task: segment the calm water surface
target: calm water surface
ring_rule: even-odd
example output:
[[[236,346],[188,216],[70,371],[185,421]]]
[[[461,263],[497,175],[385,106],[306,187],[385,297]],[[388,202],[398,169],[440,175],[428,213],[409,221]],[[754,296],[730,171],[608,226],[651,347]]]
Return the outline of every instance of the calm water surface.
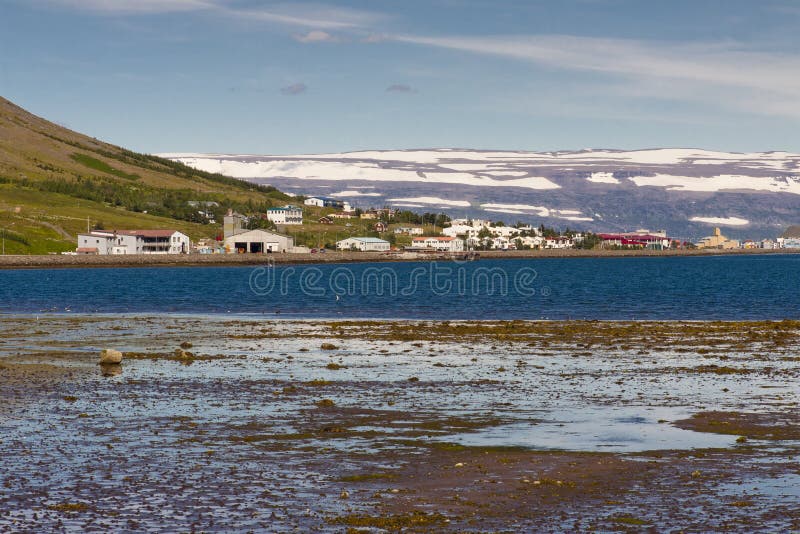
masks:
[[[469,262],[344,264],[302,266],[8,270],[0,271],[0,313],[137,313],[280,314],[295,317],[337,318],[480,319],[642,319],[727,320],[800,318],[800,255],[657,258],[595,258],[488,260]]]

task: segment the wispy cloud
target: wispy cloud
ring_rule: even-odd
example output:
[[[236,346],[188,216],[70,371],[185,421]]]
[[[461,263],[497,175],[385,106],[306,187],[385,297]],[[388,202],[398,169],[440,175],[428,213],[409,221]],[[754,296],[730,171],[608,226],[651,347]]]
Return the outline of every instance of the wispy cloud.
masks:
[[[110,14],[143,14],[206,10],[216,8],[217,4],[211,0],[34,0],[34,2],[77,9],[84,11],[92,11]]]
[[[292,37],[297,41],[303,43],[335,42],[340,41],[337,37],[325,31],[319,30],[312,30],[303,34],[296,34]]]
[[[372,12],[324,4],[303,2],[281,3],[272,3],[256,7],[245,7],[230,0],[30,0],[39,4],[55,6],[110,15],[137,15],[182,12],[207,11],[219,16],[249,21],[325,30],[354,30],[367,28],[382,19],[382,15]]]
[[[584,71],[624,78],[628,83],[652,91],[641,96],[664,97],[685,94],[688,99],[729,104],[760,113],[800,116],[800,56],[751,50],[736,42],[706,43],[677,43],[554,35],[533,36],[451,37],[400,35],[392,37],[396,41],[479,54],[498,56],[566,70]]]
[[[330,6],[319,4],[300,3],[275,5],[267,7],[248,9],[221,6],[219,0],[216,0],[218,9],[224,14],[249,21],[257,21],[292,26],[329,30],[355,30],[367,27],[381,19],[379,15],[371,12]]]
[[[307,90],[307,86],[303,83],[296,83],[284,87],[280,89],[281,94],[288,96],[296,96],[305,93]]]

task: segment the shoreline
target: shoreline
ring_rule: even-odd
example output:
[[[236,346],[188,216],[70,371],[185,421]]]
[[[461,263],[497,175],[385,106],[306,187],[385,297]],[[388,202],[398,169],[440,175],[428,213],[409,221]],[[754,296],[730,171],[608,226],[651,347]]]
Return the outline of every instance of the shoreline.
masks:
[[[261,324],[265,318],[272,324],[345,325],[356,327],[367,325],[382,327],[397,325],[409,326],[414,325],[424,326],[430,323],[445,323],[449,325],[483,326],[500,325],[509,325],[561,327],[579,328],[583,327],[634,326],[717,325],[722,327],[743,326],[751,327],[795,323],[800,324],[800,319],[789,317],[766,319],[714,319],[656,318],[634,319],[611,318],[603,319],[457,319],[430,320],[426,318],[331,316],[303,316],[270,312],[203,313],[177,312],[116,312],[102,311],[98,312],[48,311],[39,313],[26,311],[22,312],[7,312],[0,310],[0,326],[7,321],[23,319],[32,319],[36,321],[82,320],[99,322],[123,320],[139,320],[143,319],[158,320],[167,317],[177,320],[197,320],[239,322],[243,324],[254,323]]]
[[[228,267],[262,265],[267,262],[282,265],[397,262],[447,261],[453,259],[445,254],[437,255],[404,254],[388,255],[376,252],[331,252],[322,254],[302,254],[282,253],[262,255],[241,254],[219,255],[125,255],[111,256],[31,255],[10,255],[0,256],[0,269],[98,268],[188,267]],[[478,260],[489,259],[555,259],[578,258],[628,258],[635,257],[648,258],[769,255],[798,254],[800,249],[746,249],[724,250],[715,249],[689,250],[593,250],[565,249],[558,250],[480,251]]]

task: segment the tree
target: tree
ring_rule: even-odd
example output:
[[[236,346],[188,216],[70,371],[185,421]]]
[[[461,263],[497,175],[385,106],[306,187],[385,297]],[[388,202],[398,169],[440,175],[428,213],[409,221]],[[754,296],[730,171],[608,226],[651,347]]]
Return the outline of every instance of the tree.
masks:
[[[593,249],[597,247],[601,243],[601,239],[598,235],[593,233],[587,232],[584,236],[583,240],[575,244],[575,248],[584,249]]]

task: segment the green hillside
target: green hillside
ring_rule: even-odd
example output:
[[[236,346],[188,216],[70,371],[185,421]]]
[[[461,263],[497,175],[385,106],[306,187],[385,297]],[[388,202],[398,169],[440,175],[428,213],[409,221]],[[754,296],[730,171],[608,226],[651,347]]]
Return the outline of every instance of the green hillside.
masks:
[[[211,224],[197,210],[209,211],[218,223],[228,207],[246,213],[262,211],[271,206],[284,204],[291,198],[272,187],[258,186],[220,175],[194,170],[184,165],[160,158],[133,152],[72,131],[36,116],[0,97],[0,237],[5,239],[5,254],[38,254],[75,250],[77,233],[86,230],[87,226],[114,229],[176,228],[194,239],[217,236],[221,228],[219,224]],[[191,201],[217,203],[207,208],[189,205]]]

